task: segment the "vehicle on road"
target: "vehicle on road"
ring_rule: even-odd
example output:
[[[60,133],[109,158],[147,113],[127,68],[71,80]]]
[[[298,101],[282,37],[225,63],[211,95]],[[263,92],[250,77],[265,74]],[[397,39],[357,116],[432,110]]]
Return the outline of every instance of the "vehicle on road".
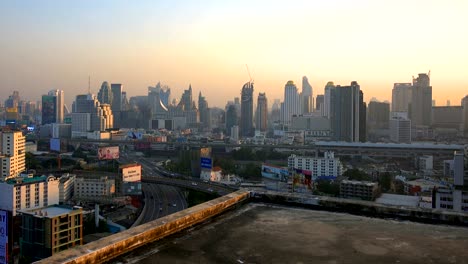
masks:
[[[175,207],[178,205],[175,203],[173,203],[172,206]]]
[[[190,183],[194,186],[197,186],[198,184],[194,182]]]

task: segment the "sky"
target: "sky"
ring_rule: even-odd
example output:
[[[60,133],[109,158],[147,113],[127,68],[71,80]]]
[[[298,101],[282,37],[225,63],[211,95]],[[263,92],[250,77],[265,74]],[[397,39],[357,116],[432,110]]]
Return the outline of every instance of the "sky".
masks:
[[[158,81],[171,87],[172,98],[180,98],[181,92],[191,84],[196,97],[201,90],[211,106],[224,107],[227,101],[240,96],[242,85],[250,79],[246,64],[254,81],[255,99],[259,92],[265,92],[270,104],[276,99],[283,99],[284,86],[288,80],[294,80],[300,91],[302,76],[307,76],[313,88],[314,95],[321,94],[328,80],[344,86],[355,80],[361,85],[366,101],[374,97],[382,101],[391,99],[391,92],[394,82],[412,82],[412,76],[431,71],[431,83],[433,87],[433,97],[439,105],[445,105],[448,99],[452,105],[459,105],[461,98],[468,95],[468,0],[433,1],[429,0],[340,0],[318,1],[313,0],[269,1],[254,0],[218,1],[124,1],[120,0],[40,1],[0,1],[0,100],[4,100],[16,89],[25,100],[38,100],[41,95],[52,89],[65,90],[66,101],[69,106],[76,95],[86,93],[88,88],[88,76],[91,76],[91,91],[96,94],[103,81],[123,84],[128,96],[147,95],[147,86],[154,86]]]

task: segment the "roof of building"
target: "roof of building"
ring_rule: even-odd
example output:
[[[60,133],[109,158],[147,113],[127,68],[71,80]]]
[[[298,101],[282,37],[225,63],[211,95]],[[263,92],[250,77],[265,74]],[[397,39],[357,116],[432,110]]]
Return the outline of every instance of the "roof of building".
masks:
[[[348,184],[362,185],[373,186],[378,185],[378,183],[374,182],[364,181],[348,180],[344,180],[342,181],[341,182],[341,183]]]
[[[377,203],[389,205],[403,206],[407,206],[418,207],[419,202],[420,198],[417,196],[401,195],[384,193],[380,196],[382,197],[377,198],[375,202]]]
[[[391,148],[414,149],[436,149],[463,150],[465,146],[454,144],[445,144],[423,143],[411,143],[407,144],[403,143],[373,143],[367,142],[363,143],[357,142],[352,142],[330,141],[319,141],[314,144],[318,146],[325,146],[348,147],[359,147],[382,148]]]
[[[71,207],[56,205],[52,205],[50,206],[44,207],[26,211],[20,211],[24,214],[27,214],[34,215],[38,217],[47,217],[49,218],[58,216],[68,214],[77,210],[81,210],[83,208],[79,207]]]
[[[407,181],[404,183],[409,185],[416,186],[420,186],[421,188],[428,187],[426,188],[441,187],[447,187],[444,184],[428,180],[424,179],[415,179],[417,180]]]

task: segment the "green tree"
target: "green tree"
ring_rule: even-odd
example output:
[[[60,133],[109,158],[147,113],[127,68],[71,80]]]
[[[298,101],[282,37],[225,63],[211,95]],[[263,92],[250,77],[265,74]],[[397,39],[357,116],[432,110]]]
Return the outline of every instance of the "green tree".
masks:
[[[383,172],[379,177],[379,185],[381,186],[381,190],[384,192],[388,192],[391,188],[391,184],[393,179],[392,175],[388,172]]]
[[[349,180],[366,181],[371,181],[372,179],[369,175],[362,171],[358,169],[347,169],[343,174],[343,176],[348,178]]]

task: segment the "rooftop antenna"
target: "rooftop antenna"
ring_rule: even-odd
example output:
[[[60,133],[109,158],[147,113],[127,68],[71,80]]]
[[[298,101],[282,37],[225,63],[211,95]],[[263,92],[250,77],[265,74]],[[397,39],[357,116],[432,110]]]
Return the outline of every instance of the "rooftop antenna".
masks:
[[[248,81],[252,83],[252,78],[247,64],[246,63],[246,68],[249,75],[250,80]]]

